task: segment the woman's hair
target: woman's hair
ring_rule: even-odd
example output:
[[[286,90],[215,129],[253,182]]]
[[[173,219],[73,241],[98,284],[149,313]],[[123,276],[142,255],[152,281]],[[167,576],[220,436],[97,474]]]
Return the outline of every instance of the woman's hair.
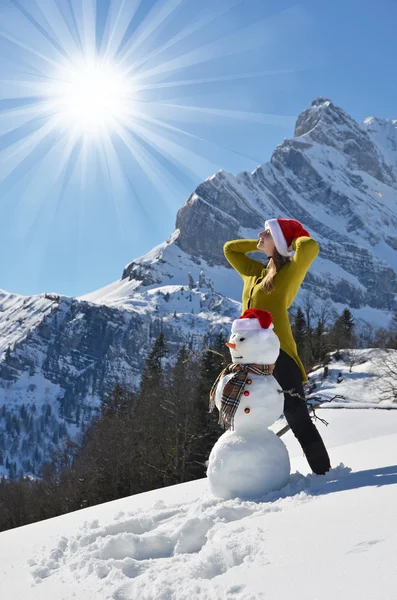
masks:
[[[290,262],[291,258],[282,255],[274,248],[273,255],[269,261],[267,265],[268,272],[265,277],[261,284],[262,290],[268,293],[274,289],[274,278],[278,271],[286,264]]]

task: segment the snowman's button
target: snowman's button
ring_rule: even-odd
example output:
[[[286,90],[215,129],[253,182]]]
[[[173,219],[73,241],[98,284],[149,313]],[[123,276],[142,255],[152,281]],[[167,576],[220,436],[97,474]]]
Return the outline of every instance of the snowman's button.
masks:
[[[246,407],[244,410],[244,412],[248,414],[249,412],[250,414],[250,408]]]
[[[251,395],[250,394],[250,392],[246,390],[245,392],[244,390],[244,395],[247,396]]]
[[[251,379],[247,379],[246,383],[249,384],[253,383],[252,382],[252,380]]]

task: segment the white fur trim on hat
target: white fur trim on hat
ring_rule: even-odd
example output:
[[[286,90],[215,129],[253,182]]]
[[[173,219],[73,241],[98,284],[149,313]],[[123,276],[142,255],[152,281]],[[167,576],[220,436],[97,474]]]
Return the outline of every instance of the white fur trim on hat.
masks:
[[[290,256],[293,254],[288,249],[287,243],[281,228],[277,220],[278,219],[271,219],[266,221],[265,222],[265,230],[267,227],[270,231],[275,245],[278,252],[283,256]]]
[[[267,331],[273,329],[274,326],[272,322],[267,329],[263,329],[260,324],[259,320],[255,318],[241,318],[233,321],[232,324],[232,332],[244,331],[253,330],[258,330]]]

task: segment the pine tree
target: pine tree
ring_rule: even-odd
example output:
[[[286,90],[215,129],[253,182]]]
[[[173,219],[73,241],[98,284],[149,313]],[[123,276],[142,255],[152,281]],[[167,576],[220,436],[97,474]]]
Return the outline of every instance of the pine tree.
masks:
[[[169,351],[162,331],[156,340],[150,353],[146,360],[137,396],[135,413],[136,435],[139,441],[140,461],[140,474],[142,478],[147,480],[147,490],[168,485],[168,472],[164,467],[164,449],[165,445],[164,416],[161,407],[166,393],[165,374],[165,360]]]
[[[195,403],[195,388],[197,384],[197,366],[191,354],[190,355],[184,345],[179,349],[175,365],[165,373],[165,390],[161,398],[160,407],[163,413],[163,449],[164,468],[169,474],[172,483],[184,482],[189,479],[190,454],[196,437],[202,433],[199,431],[200,421],[199,409]]]
[[[301,356],[305,353],[306,345],[306,340],[307,330],[305,317],[302,308],[298,307],[295,318],[292,325],[293,335],[297,346],[298,352]]]
[[[120,384],[116,384],[114,390],[109,394],[105,396],[101,403],[101,413],[103,417],[112,416],[122,418],[130,417],[132,415],[134,407],[134,394],[123,388]]]
[[[313,338],[314,358],[316,362],[319,361],[323,362],[329,349],[328,333],[325,329],[323,322],[319,319],[313,333]]]
[[[305,368],[308,370],[313,366],[314,360],[314,351],[312,347],[313,343],[312,334],[311,330],[309,331],[305,315],[302,309],[298,307],[295,317],[292,322],[292,331],[297,347],[298,354]]]
[[[190,272],[188,272],[188,285],[189,289],[193,289],[195,287],[195,283],[193,278]]]
[[[353,335],[353,332],[355,327],[354,320],[352,314],[350,310],[346,308],[343,312],[342,315],[342,321],[344,328],[349,339],[351,339]]]
[[[354,330],[355,326],[352,314],[350,310],[346,308],[336,320],[331,332],[331,339],[333,347],[337,350],[337,357],[342,348],[353,348],[355,344]]]
[[[397,349],[397,311],[396,311],[393,316],[391,321],[390,328],[390,334],[387,346],[393,349]]]
[[[8,476],[10,480],[12,480],[16,478],[17,474],[16,467],[16,463],[14,462],[13,461],[10,465],[8,472]]]
[[[209,394],[213,384],[220,373],[227,364],[231,362],[230,353],[225,344],[226,340],[222,333],[219,333],[211,347],[203,353],[197,366],[198,372],[198,379],[195,394],[195,402],[199,416],[198,431],[200,433],[192,446],[189,472],[191,477],[197,478],[204,477],[206,473],[206,462],[213,446],[223,431],[218,424],[218,412],[216,408],[211,414],[209,411]]]
[[[116,385],[115,389],[102,400],[101,407],[101,416],[92,422],[84,434],[81,448],[74,458],[72,471],[69,476],[75,483],[74,504],[81,507],[112,500],[145,490],[139,480],[139,472],[137,450],[137,438],[135,430],[134,404],[135,394],[122,386]]]

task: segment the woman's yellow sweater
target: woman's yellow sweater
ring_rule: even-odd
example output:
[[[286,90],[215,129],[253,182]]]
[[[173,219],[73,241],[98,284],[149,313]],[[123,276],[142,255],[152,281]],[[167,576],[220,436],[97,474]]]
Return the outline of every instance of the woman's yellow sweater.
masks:
[[[224,253],[227,260],[242,277],[244,284],[242,298],[242,305],[243,311],[248,308],[256,308],[268,311],[272,314],[275,332],[279,338],[281,349],[294,359],[300,368],[303,382],[308,381],[304,367],[298,355],[295,341],[293,337],[287,310],[293,302],[311,264],[319,253],[319,245],[315,240],[303,235],[292,242],[292,246],[295,251],[291,261],[283,266],[274,278],[274,289],[268,293],[264,292],[261,287],[261,283],[266,275],[267,270],[263,263],[246,256],[246,253],[256,251],[258,240],[250,240],[240,239],[227,242],[224,246]]]

